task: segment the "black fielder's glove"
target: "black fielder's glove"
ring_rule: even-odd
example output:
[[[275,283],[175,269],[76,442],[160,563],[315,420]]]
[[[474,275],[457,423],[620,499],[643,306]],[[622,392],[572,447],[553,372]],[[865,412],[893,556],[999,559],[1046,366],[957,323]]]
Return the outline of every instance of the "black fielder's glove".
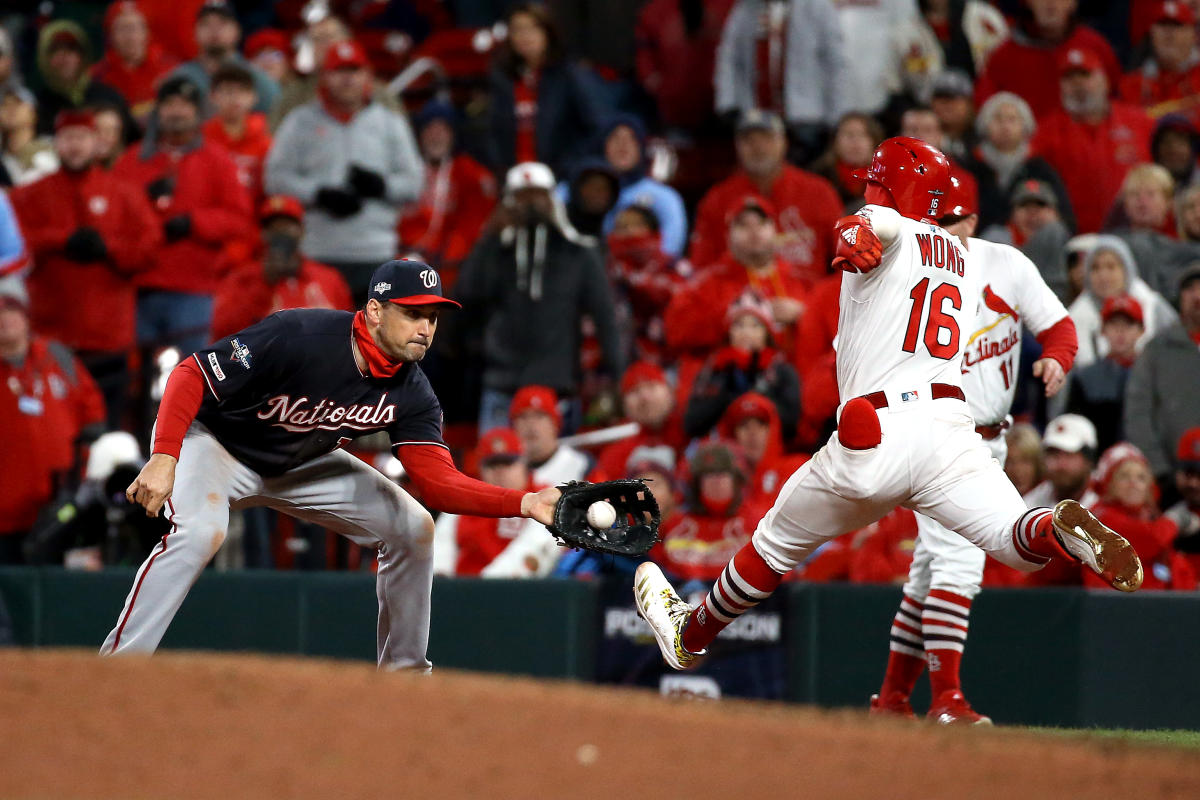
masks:
[[[624,479],[598,483],[573,481],[557,486],[562,494],[555,508],[553,525],[546,526],[563,546],[582,549],[605,554],[637,557],[646,554],[657,541],[661,515],[657,501],[644,481],[639,479]],[[595,502],[609,502],[616,512],[616,520],[610,528],[600,529],[592,527],[588,520],[588,510]]]

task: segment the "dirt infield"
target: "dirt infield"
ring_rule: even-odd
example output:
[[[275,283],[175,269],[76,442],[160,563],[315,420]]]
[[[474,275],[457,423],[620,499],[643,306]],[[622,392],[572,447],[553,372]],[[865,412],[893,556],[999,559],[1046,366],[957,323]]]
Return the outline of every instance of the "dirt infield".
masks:
[[[7,651],[0,658],[0,797],[223,797],[558,798],[944,798],[1200,798],[1200,754],[1106,742],[1060,740],[1016,732],[941,729],[768,704],[671,702],[648,693],[443,672],[429,678],[379,674],[366,665],[307,660],[180,654],[144,659],[101,660],[89,654],[56,651]]]

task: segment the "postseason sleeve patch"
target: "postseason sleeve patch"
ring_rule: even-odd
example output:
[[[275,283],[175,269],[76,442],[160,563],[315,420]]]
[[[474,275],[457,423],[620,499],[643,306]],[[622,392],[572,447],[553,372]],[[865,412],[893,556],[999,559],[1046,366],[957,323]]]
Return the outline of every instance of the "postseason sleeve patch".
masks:
[[[231,342],[232,348],[232,359],[240,364],[247,370],[251,368],[250,352],[250,348],[240,342],[238,338],[233,338]]]
[[[227,377],[219,363],[216,353],[210,352],[207,357],[212,372],[218,381],[224,381]]]

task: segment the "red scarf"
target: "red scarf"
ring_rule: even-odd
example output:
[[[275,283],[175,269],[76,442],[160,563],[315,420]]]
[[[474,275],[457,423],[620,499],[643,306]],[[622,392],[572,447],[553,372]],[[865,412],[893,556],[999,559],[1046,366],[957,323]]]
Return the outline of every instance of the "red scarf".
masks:
[[[406,363],[401,361],[393,361],[378,345],[370,334],[365,321],[365,313],[361,310],[356,313],[353,323],[353,336],[359,350],[367,364],[369,376],[378,379],[393,378]]]
[[[847,193],[857,197],[861,197],[865,194],[866,180],[855,178],[852,173],[861,168],[853,165],[847,164],[839,160],[835,162],[835,170],[840,184]]]

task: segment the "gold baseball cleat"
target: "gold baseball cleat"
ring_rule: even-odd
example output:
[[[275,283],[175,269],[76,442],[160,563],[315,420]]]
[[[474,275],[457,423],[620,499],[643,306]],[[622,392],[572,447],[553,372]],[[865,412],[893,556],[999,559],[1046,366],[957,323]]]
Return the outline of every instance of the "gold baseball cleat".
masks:
[[[1143,579],[1143,568],[1137,553],[1126,539],[1100,522],[1089,510],[1075,500],[1063,500],[1055,506],[1052,517],[1054,532],[1059,543],[1069,554],[1091,569],[1114,588],[1126,592],[1134,592],[1141,586]]]
[[[640,564],[635,574],[634,598],[639,615],[649,624],[665,662],[675,670],[685,670],[695,665],[707,651],[692,653],[682,645],[682,632],[693,609],[678,596],[659,568],[649,561]]]

